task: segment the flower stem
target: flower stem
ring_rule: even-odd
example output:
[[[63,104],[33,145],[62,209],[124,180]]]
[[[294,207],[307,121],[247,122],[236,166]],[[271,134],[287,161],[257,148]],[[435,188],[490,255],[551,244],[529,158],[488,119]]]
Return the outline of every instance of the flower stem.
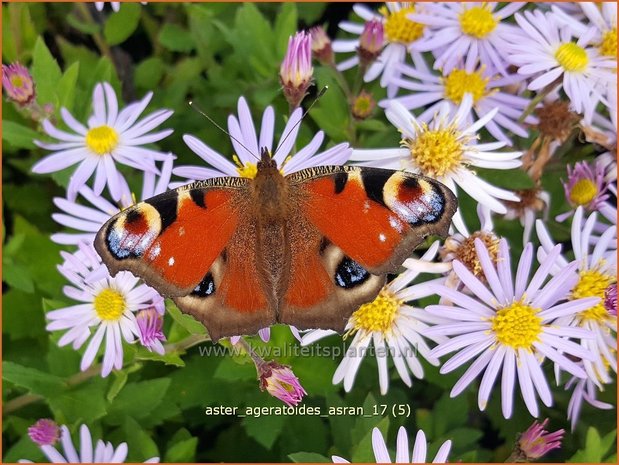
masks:
[[[532,113],[540,102],[547,96],[562,82],[560,78],[551,83],[547,86],[532,99],[527,107],[519,118],[517,123],[523,123],[526,118]]]
[[[92,35],[94,41],[101,53],[109,59],[116,69],[116,64],[110,47],[102,36],[99,32],[94,32]],[[97,24],[94,20],[89,9],[89,5],[86,3],[76,3],[76,7],[79,11],[85,22],[89,24],[95,25]]]

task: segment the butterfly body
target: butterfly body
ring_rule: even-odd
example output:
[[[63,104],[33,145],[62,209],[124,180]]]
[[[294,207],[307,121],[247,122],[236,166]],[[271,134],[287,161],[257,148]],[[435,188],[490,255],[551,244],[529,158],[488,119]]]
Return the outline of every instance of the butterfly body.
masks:
[[[112,218],[102,228],[95,239],[95,247],[112,273],[128,270],[141,277],[163,295],[172,297],[180,309],[204,323],[212,339],[240,334],[252,334],[261,328],[277,323],[291,324],[301,329],[320,328],[342,331],[350,314],[361,305],[374,299],[386,281],[386,273],[394,272],[428,234],[446,234],[456,203],[454,195],[438,182],[416,175],[379,169],[344,166],[319,166],[283,176],[265,149],[257,166],[255,179],[230,177],[210,179],[172,190],[129,208]]]

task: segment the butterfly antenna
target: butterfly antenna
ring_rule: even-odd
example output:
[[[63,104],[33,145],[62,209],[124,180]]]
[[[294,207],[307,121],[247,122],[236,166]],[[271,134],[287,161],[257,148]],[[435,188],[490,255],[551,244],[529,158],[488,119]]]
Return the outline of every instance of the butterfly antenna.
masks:
[[[239,144],[241,146],[251,155],[258,160],[261,159],[249,149],[240,141],[223,128],[209,116],[196,105],[193,101],[189,101],[188,103],[190,107],[203,116],[217,128]]]
[[[283,145],[286,140],[293,132],[296,127],[300,125],[300,124],[312,108],[321,97],[325,94],[328,89],[328,87],[326,84],[320,91],[314,100],[303,114],[299,120],[280,141],[275,151],[272,156],[274,157],[278,151]]]

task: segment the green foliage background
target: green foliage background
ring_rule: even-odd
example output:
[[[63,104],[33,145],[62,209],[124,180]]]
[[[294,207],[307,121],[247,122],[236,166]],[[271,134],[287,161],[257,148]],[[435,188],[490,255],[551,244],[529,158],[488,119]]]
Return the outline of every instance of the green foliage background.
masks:
[[[60,335],[46,332],[44,312],[72,304],[61,292],[65,281],[56,270],[62,249],[48,238],[60,228],[51,218],[53,197],[63,195],[71,169],[46,177],[29,174],[31,166],[45,154],[31,142],[42,135],[37,125],[5,100],[2,121],[3,157],[3,461],[44,458],[25,432],[38,418],[50,417],[76,431],[81,423],[87,423],[96,438],[129,445],[129,460],[138,462],[155,455],[166,461],[328,461],[332,453],[357,461],[373,461],[370,434],[375,425],[388,435],[388,447],[393,447],[398,427],[404,424],[412,436],[421,427],[433,444],[431,455],[446,438],[454,440],[450,461],[505,461],[517,435],[533,422],[518,395],[513,419],[502,419],[498,394],[493,397],[486,412],[478,412],[475,389],[470,388],[457,399],[449,399],[449,390],[461,372],[442,377],[434,367],[426,366],[426,377],[408,389],[392,370],[390,393],[380,396],[375,361],[371,356],[364,361],[351,394],[330,382],[340,358],[290,356],[278,361],[291,365],[308,393],[304,405],[321,407],[324,414],[329,406],[363,406],[369,415],[376,405],[411,405],[411,417],[371,416],[268,416],[259,418],[204,415],[206,406],[278,406],[282,403],[259,391],[254,366],[246,356],[203,357],[196,346],[188,347],[202,327],[173,308],[166,314],[165,333],[178,350],[161,358],[138,348],[125,346],[125,368],[102,380],[93,370],[79,374],[80,352],[56,346]],[[216,121],[224,123],[242,94],[247,98],[256,118],[267,105],[275,105],[277,120],[276,133],[281,133],[288,107],[281,93],[277,73],[290,36],[299,28],[325,22],[334,33],[337,20],[344,18],[351,5],[303,4],[123,4],[119,13],[97,13],[87,4],[3,4],[3,63],[19,61],[30,68],[37,85],[38,103],[67,108],[81,121],[90,113],[91,94],[95,83],[108,80],[127,103],[155,91],[149,109],[170,108],[176,112],[166,125],[176,131],[158,145],[160,150],[175,152],[178,164],[195,164],[200,160],[182,143],[181,134],[192,133],[222,153],[230,153],[229,141],[186,104],[192,98]],[[325,130],[331,145],[346,140],[358,147],[396,146],[399,136],[381,115],[361,123],[352,121],[332,70],[315,65],[316,85],[333,84],[302,126],[298,142],[304,145],[318,128]],[[615,441],[616,411],[597,411],[585,405],[578,428],[549,460],[616,461]],[[548,168],[544,187],[552,193],[551,217],[565,210],[559,176],[564,176],[565,164],[591,155],[592,146],[573,142],[562,158]],[[570,428],[565,419],[568,394],[555,388],[556,406],[541,411],[549,418],[553,429]],[[518,170],[508,174],[481,173],[495,184],[512,189],[532,187],[529,179]],[[497,221],[497,232],[509,238],[515,254],[520,250],[522,229],[517,222]],[[297,344],[287,328],[274,328],[270,347]],[[477,222],[473,201],[463,196],[460,200],[469,225]],[[569,238],[567,227],[549,224],[557,241]],[[124,169],[133,189],[139,191],[141,177]],[[339,348],[342,339],[334,336],[319,344]],[[615,402],[615,386],[602,393],[602,400]],[[379,99],[384,93],[375,83],[367,87]],[[518,141],[524,149],[538,136],[533,132],[530,139]],[[256,346],[266,346],[253,337]]]

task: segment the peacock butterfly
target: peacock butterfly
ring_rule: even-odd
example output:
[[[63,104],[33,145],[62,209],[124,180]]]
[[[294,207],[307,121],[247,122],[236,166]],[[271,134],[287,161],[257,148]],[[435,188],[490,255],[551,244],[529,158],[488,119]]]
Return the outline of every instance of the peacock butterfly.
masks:
[[[253,334],[261,328],[277,323],[293,325],[300,329],[320,328],[342,331],[351,313],[363,304],[373,300],[385,283],[387,273],[396,272],[415,247],[429,234],[446,235],[457,206],[456,198],[447,187],[430,178],[405,172],[354,166],[318,166],[283,176],[268,151],[263,148],[255,178],[227,177],[209,179],[168,191],[124,210],[106,222],[96,236],[95,247],[112,274],[128,269],[164,295],[171,297],[182,311],[192,315],[206,326],[212,339],[241,334]]]

